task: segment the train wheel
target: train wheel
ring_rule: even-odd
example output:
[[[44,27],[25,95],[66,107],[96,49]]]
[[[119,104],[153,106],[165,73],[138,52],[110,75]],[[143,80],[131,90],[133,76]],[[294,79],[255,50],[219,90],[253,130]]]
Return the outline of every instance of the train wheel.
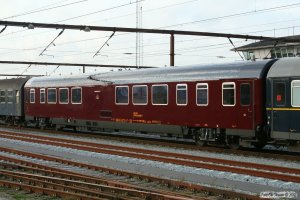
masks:
[[[266,144],[262,142],[258,142],[253,144],[256,149],[262,149]]]
[[[205,128],[200,128],[199,131],[198,130],[195,134],[195,141],[196,145],[202,147],[206,145],[207,144],[206,137],[207,139],[207,134],[208,130]]]
[[[236,150],[240,148],[240,137],[238,136],[228,136],[227,139],[227,146],[231,149]]]

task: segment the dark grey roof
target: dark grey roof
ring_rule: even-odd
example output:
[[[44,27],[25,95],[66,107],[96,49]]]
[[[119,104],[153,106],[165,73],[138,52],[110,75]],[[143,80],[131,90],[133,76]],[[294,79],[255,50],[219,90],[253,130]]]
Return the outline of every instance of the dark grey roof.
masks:
[[[129,84],[131,83],[136,84],[149,83],[176,82],[180,81],[182,82],[199,81],[212,80],[242,78],[262,78],[264,72],[269,63],[274,62],[274,60],[263,60],[261,61],[250,61],[238,62],[223,64],[196,65],[192,66],[174,67],[167,67],[151,69],[145,69],[126,71],[109,72],[98,74],[77,76],[65,77],[36,77],[31,79],[27,82],[26,87],[54,87],[73,86],[104,85],[112,83],[113,84]]]
[[[251,50],[265,48],[271,48],[275,46],[276,41],[272,40],[262,40],[262,41],[251,43],[247,45],[241,46],[234,49],[230,49],[233,51],[238,50],[236,51]],[[283,41],[285,40],[281,41],[280,42],[280,38],[279,39],[278,37],[279,41],[276,45],[277,46],[287,46],[300,45],[300,43],[294,43]],[[300,35],[294,35],[296,36],[282,37],[281,38],[290,39],[300,39]]]
[[[11,79],[1,79],[0,82],[0,89],[21,89],[22,87],[29,78],[13,78]]]
[[[298,57],[294,57],[296,58],[283,58],[279,59],[276,63],[273,64],[267,76],[268,78],[285,77],[293,77],[300,76],[300,58]]]

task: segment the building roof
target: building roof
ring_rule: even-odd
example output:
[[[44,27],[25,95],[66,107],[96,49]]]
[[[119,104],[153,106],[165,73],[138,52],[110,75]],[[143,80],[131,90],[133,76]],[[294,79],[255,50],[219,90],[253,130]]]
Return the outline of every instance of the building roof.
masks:
[[[262,41],[251,43],[247,45],[241,46],[230,50],[235,51],[243,51],[259,49],[267,48],[271,48],[275,46],[276,41],[272,40],[262,40]],[[287,42],[283,40],[279,40],[277,44],[276,43],[276,47],[281,46],[279,47],[286,46],[291,46],[300,45],[300,43],[298,42]],[[278,39],[284,38],[285,39],[294,39],[298,40],[300,39],[300,35],[294,35],[296,36],[282,37]]]

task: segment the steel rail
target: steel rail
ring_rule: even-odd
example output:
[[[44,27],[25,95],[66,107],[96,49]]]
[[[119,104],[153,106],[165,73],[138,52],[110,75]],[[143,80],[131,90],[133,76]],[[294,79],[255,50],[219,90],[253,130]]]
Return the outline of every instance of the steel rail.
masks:
[[[172,192],[168,192],[161,190],[153,190],[143,188],[138,186],[137,187],[128,184],[124,184],[120,187],[116,187],[111,185],[105,185],[94,183],[89,183],[89,180],[98,181],[96,177],[92,178],[88,176],[80,176],[73,173],[68,173],[67,171],[64,173],[56,173],[54,167],[51,171],[49,170],[47,171],[35,168],[33,170],[52,175],[51,177],[42,175],[23,173],[25,172],[19,172],[4,170],[0,170],[0,177],[4,176],[9,178],[13,178],[18,180],[22,180],[26,181],[35,185],[46,185],[54,188],[55,189],[60,188],[64,191],[74,191],[69,195],[72,196],[72,193],[82,193],[87,195],[85,196],[96,196],[96,197],[113,199],[117,197],[117,199],[123,200],[132,199],[129,197],[133,197],[133,199],[139,198],[143,198],[172,200],[189,200],[196,199],[187,196],[183,194]],[[61,175],[66,176],[72,180],[61,178],[52,177],[54,175]],[[137,189],[130,189],[131,186]],[[73,179],[79,179],[82,181],[75,180]],[[195,198],[198,199],[205,199],[203,198]],[[35,165],[33,162],[31,165]]]
[[[13,172],[5,170],[0,170],[2,176],[6,176],[7,178],[11,178],[28,182],[35,185],[45,185],[48,187],[50,186],[51,188],[58,189],[69,192],[71,197],[73,193],[82,193],[88,196],[94,196],[100,198],[107,198],[112,199],[116,198],[121,200],[136,199],[136,197],[145,199],[149,198],[154,199],[177,200],[192,200],[191,198],[182,196],[170,195],[165,194],[142,191],[135,190],[123,188],[118,188],[111,186],[104,186],[96,184],[81,182],[70,180],[66,180],[58,178],[42,176],[40,175],[23,173],[19,172]],[[195,198],[198,199],[205,199],[203,198]]]
[[[24,156],[41,159],[44,160],[57,162],[69,165],[90,169],[92,170],[106,172],[112,174],[123,176],[134,177],[145,180],[149,181],[158,182],[162,184],[178,188],[185,188],[192,191],[206,191],[210,193],[239,198],[252,199],[260,199],[259,197],[247,194],[243,194],[232,191],[228,191],[209,187],[191,183],[174,180],[166,179],[160,177],[156,177],[151,175],[147,175],[139,174],[127,171],[120,170],[84,163],[64,159],[51,156],[49,156],[33,153],[21,151],[15,149],[0,147],[0,151],[7,152],[19,155]],[[42,167],[46,169],[52,170],[54,168],[48,167],[50,166],[45,166],[22,160],[0,155],[0,159],[5,160],[16,163],[31,166],[37,166]],[[61,169],[54,169],[61,172],[65,171]],[[77,174],[81,176],[83,174]],[[71,172],[75,174],[75,172]]]
[[[87,200],[88,198],[95,199],[112,199],[117,197],[121,200],[126,200],[131,198],[129,197],[122,197],[122,194],[118,193],[114,195],[101,191],[102,187],[99,187],[100,190],[96,191],[95,189],[87,189],[87,187],[91,185],[89,184],[85,184],[86,188],[81,187],[77,186],[73,186],[74,184],[75,185],[74,181],[70,181],[59,179],[60,183],[57,183],[58,181],[51,177],[44,177],[35,175],[31,175],[23,173],[4,171],[6,170],[0,170],[2,181],[0,178],[0,182],[6,180],[3,180],[3,177],[10,180],[12,179],[17,181],[10,181],[12,182],[16,182],[24,184],[28,187],[34,186],[38,186],[41,190],[48,189],[58,196],[61,196],[60,192],[65,190],[65,195],[68,197],[86,198]],[[72,185],[71,187],[66,184],[72,184]],[[38,185],[42,185],[42,187],[40,186]],[[31,184],[26,184],[29,183]]]
[[[162,162],[194,167],[220,171],[225,171],[233,173],[243,174],[266,178],[275,179],[292,182],[300,183],[300,174],[281,174],[262,170],[262,171],[255,169],[248,168],[248,163],[244,163],[242,167],[219,165],[201,162],[196,162],[188,160],[183,160],[175,158],[170,158],[153,155],[144,154],[117,150],[109,149],[98,147],[92,147],[67,143],[62,138],[60,142],[49,141],[51,140],[55,140],[55,138],[40,139],[26,138],[30,136],[21,137],[15,136],[11,133],[5,134],[0,133],[1,136],[12,139],[44,144],[64,147],[87,151],[100,153],[111,154],[128,157],[143,159]],[[224,164],[221,158],[219,164]],[[34,138],[39,136],[33,135]],[[265,168],[267,169],[267,165]]]
[[[83,200],[107,200],[107,198],[99,198],[88,196],[84,196],[80,194],[71,193],[64,191],[55,190],[47,188],[40,187],[36,186],[19,183],[10,181],[0,180],[0,186],[5,187],[21,188],[28,191],[42,194],[46,194],[52,196],[58,196],[67,198],[71,196]]]
[[[103,144],[91,142],[74,140],[68,139],[63,139],[54,137],[44,136],[32,134],[26,134],[18,133],[17,136],[28,137],[33,137],[36,139],[48,140],[60,142],[65,143],[69,143],[78,145],[82,145],[92,147],[117,150],[129,152],[140,153],[159,156],[164,157],[178,158],[180,159],[197,161],[204,162],[214,163],[218,164],[219,163],[232,166],[236,166],[249,168],[253,168],[262,170],[293,174],[300,174],[300,169],[295,168],[291,168],[279,166],[270,165],[254,163],[249,162],[245,162],[230,160],[216,158],[212,158],[187,154],[161,151],[145,149],[142,148],[128,147],[113,145]],[[16,136],[16,134],[9,132],[0,131],[0,136],[2,132],[3,133],[10,135]]]

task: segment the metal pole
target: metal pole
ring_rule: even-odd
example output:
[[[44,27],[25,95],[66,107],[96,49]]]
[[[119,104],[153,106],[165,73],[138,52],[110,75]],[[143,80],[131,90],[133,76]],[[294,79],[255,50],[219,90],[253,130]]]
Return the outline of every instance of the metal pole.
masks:
[[[174,38],[174,34],[171,34],[170,37],[170,66],[174,66],[175,62],[175,52],[174,48],[175,48]]]

